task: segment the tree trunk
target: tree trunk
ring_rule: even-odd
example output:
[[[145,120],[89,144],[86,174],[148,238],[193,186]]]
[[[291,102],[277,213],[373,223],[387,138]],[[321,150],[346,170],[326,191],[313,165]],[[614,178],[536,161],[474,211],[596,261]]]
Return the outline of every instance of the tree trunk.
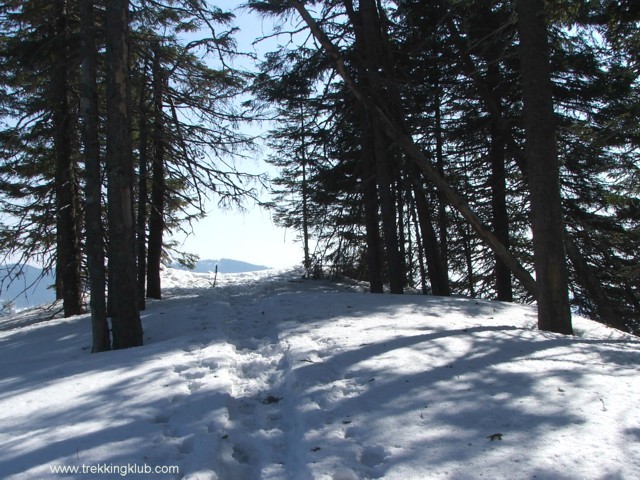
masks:
[[[490,150],[489,154],[491,167],[492,220],[494,233],[499,241],[508,249],[510,245],[509,222],[506,197],[505,150],[505,138],[500,123],[502,114],[490,114],[489,128],[490,132]],[[495,254],[495,286],[498,301],[513,302],[513,294],[511,272],[504,262]],[[490,58],[491,62],[488,67],[487,80],[490,89],[495,92],[499,82],[499,70],[497,64],[498,58]],[[497,107],[501,111],[500,101]]]
[[[301,187],[302,201],[302,221],[304,256],[304,268],[307,275],[310,274],[311,265],[309,241],[309,211],[308,204],[309,198],[307,175],[307,164],[308,162],[307,155],[305,115],[304,109],[301,102],[300,107],[301,146],[301,152],[300,159],[302,170],[302,183]]]
[[[516,0],[516,5],[520,38],[520,56],[522,75],[524,125],[525,129],[527,169],[529,182],[531,210],[531,222],[533,238],[534,262],[538,288],[538,327],[543,330],[572,334],[571,316],[569,305],[565,252],[563,242],[563,223],[559,179],[559,167],[557,153],[547,30],[543,0]]]
[[[410,277],[412,257],[407,251],[407,246],[410,245],[410,236],[408,239],[405,230],[406,226],[405,221],[405,210],[404,206],[405,196],[402,177],[398,176],[393,191],[396,211],[397,225],[398,250],[400,257],[400,264],[402,279],[402,283],[403,287],[408,285],[412,287]]]
[[[69,63],[69,35],[67,23],[67,0],[55,0],[56,17],[55,21],[57,48],[53,86],[54,109],[53,118],[55,133],[55,147],[56,169],[55,181],[56,189],[56,205],[57,215],[56,219],[57,239],[57,275],[58,297],[62,298],[65,317],[82,313],[82,305],[80,265],[80,245],[78,227],[78,220],[76,174],[76,167],[72,154],[71,108],[69,102],[70,85],[68,81]]]
[[[393,177],[389,152],[389,143],[378,118],[370,115],[368,119],[373,139],[373,154],[374,154],[382,220],[383,234],[390,287],[390,292],[396,294],[402,294],[404,289],[402,258],[400,254],[399,247],[396,213],[392,192]],[[359,51],[363,53],[364,69],[371,95],[377,98],[385,98],[385,93],[377,72],[382,65],[379,56],[383,47],[380,40],[379,21],[376,11],[376,5],[374,0],[360,0],[361,28],[356,31],[356,41],[360,44]]]
[[[390,284],[390,292],[394,294],[403,294],[402,258],[399,252],[399,245],[397,231],[396,213],[391,188],[391,176],[389,170],[388,156],[386,154],[387,149],[384,140],[384,135],[378,124],[377,119],[371,118],[374,147],[374,152],[376,171],[376,177],[378,180],[378,189],[380,197],[380,207],[382,219],[383,235],[387,264],[387,272]]]
[[[362,169],[361,182],[363,193],[367,249],[367,269],[371,293],[383,293],[383,286],[381,260],[381,254],[377,184],[375,174],[375,169],[372,151],[372,141],[370,133],[367,133],[366,126],[366,112],[361,111],[362,127]]]
[[[97,63],[96,38],[93,0],[80,0],[82,64],[81,73],[81,109],[83,121],[82,126],[82,138],[84,146],[85,178],[85,218],[87,269],[88,269],[93,340],[92,353],[110,350],[111,342],[106,310],[105,289],[104,241],[102,219],[101,196],[101,175],[99,133],[99,111],[96,79]]]
[[[434,108],[435,110],[435,128],[436,150],[436,170],[443,179],[445,178],[445,171],[444,164],[445,164],[443,147],[444,143],[442,123],[441,102],[442,91],[440,85],[440,80],[437,79],[434,86],[436,96]],[[448,237],[447,233],[448,225],[448,221],[446,209],[446,197],[442,191],[438,189],[438,221],[439,241],[441,262],[445,272],[448,272]]]
[[[414,194],[416,207],[427,265],[428,274],[431,286],[432,294],[439,296],[450,296],[450,291],[448,277],[448,273],[444,268],[435,230],[433,227],[430,211],[424,193],[418,187],[414,186]]]
[[[419,270],[421,283],[421,292],[426,295],[428,293],[427,284],[427,275],[425,265],[425,251],[421,233],[420,234],[421,228],[418,221],[416,210],[416,202],[410,191],[409,193],[410,201],[410,208],[411,220],[415,233],[417,245],[418,253]]]
[[[128,88],[129,76],[127,42],[128,28],[128,0],[110,0],[106,5],[107,98],[107,168],[108,190],[109,246],[109,292],[112,314],[113,349],[119,349],[140,346],[143,342],[143,333],[138,309],[134,225],[132,197],[132,180],[133,174],[131,133],[128,103]]]
[[[506,200],[505,161],[504,143],[500,133],[496,128],[495,122],[491,120],[491,149],[490,154],[491,170],[492,216],[493,229],[497,239],[508,249],[510,247],[509,224]],[[511,275],[511,271],[506,265],[498,256],[494,254],[495,262],[495,284],[497,300],[509,302],[513,302],[513,293]]]
[[[161,267],[163,243],[164,219],[164,204],[166,191],[165,180],[165,168],[164,163],[166,136],[163,107],[163,102],[165,82],[165,75],[162,68],[159,48],[154,52],[153,71],[154,123],[153,137],[154,153],[152,165],[152,180],[151,203],[149,226],[147,271],[147,298],[161,299]]]
[[[467,273],[467,278],[469,295],[472,299],[476,297],[474,271],[474,265],[472,251],[472,238],[466,224],[462,224],[459,229],[459,235],[462,243],[465,262]]]
[[[149,125],[147,117],[148,113],[146,106],[146,96],[144,93],[146,89],[146,74],[143,74],[141,81],[141,90],[139,108],[139,152],[138,193],[137,226],[137,264],[138,272],[137,276],[139,309],[143,311],[146,307],[145,299],[146,295],[147,261],[147,237],[146,233],[147,227],[148,187],[148,166],[149,160],[148,155]]]

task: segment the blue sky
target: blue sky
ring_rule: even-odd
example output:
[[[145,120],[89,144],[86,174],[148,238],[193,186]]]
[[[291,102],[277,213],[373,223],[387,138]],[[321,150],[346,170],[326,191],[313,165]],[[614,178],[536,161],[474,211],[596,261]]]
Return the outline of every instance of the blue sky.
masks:
[[[182,243],[182,250],[199,255],[201,259],[210,259],[229,258],[277,268],[292,266],[301,263],[303,255],[301,244],[294,242],[298,232],[283,229],[273,225],[270,212],[248,203],[246,213],[233,210],[225,210],[217,208],[215,197],[208,207],[208,217],[193,225],[193,233],[187,236],[178,235],[173,238]],[[261,52],[267,51],[268,47],[262,44],[254,47],[252,43],[256,36],[268,33],[271,29],[270,19],[265,20],[244,10],[236,10],[236,24],[241,28],[236,37],[240,51],[255,51],[259,56]],[[255,174],[267,172],[272,178],[278,173],[263,160],[269,153],[265,151],[254,159],[237,159],[238,170]],[[222,2],[211,2],[220,4],[221,8],[232,8],[244,2],[236,0],[226,0]],[[251,134],[264,133],[270,126],[264,125],[260,127],[252,127]],[[263,192],[260,199],[264,200],[268,199],[268,192]]]

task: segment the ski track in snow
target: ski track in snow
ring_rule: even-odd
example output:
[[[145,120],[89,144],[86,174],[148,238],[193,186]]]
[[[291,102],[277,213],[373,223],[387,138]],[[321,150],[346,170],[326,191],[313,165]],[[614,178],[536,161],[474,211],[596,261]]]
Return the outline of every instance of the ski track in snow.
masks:
[[[89,356],[90,333],[80,329],[77,318],[40,322],[25,316],[6,321],[0,335],[0,431],[0,477],[16,480],[43,478],[90,478],[80,476],[48,475],[49,464],[132,463],[181,467],[179,475],[129,475],[125,478],[157,478],[199,480],[289,479],[298,480],[521,478],[525,479],[640,478],[640,407],[637,401],[639,363],[638,340],[577,317],[574,324],[580,336],[567,338],[534,330],[535,312],[529,307],[465,299],[363,294],[360,285],[300,279],[300,272],[276,271],[218,276],[217,288],[212,288],[213,276],[170,270],[164,272],[165,300],[149,302],[143,317],[146,347]],[[14,354],[22,359],[19,366],[9,357]]]

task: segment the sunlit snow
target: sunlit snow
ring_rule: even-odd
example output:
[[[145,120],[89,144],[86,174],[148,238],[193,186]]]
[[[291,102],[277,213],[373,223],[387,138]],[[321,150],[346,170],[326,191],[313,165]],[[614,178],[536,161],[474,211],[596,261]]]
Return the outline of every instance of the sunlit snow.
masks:
[[[371,295],[356,283],[303,280],[299,271],[272,270],[241,274],[218,274],[215,288],[212,275],[167,269],[164,273],[165,300],[149,302],[143,316],[145,347],[92,355],[89,316],[48,319],[52,312],[32,310],[0,320],[0,479],[72,479],[109,478],[214,480],[271,479],[307,480],[394,479],[640,479],[640,343],[638,339],[581,318],[574,319],[577,336],[568,337],[536,331],[534,308],[488,301],[409,295]],[[77,473],[53,473],[60,468],[85,468]]]

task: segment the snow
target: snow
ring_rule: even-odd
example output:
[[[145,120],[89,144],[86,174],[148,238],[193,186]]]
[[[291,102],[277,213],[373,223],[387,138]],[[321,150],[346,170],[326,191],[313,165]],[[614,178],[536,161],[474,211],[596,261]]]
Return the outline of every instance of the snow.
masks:
[[[417,295],[371,295],[355,282],[334,282],[302,279],[298,270],[271,270],[239,274],[218,274],[215,288],[212,275],[167,269],[164,273],[165,300],[149,302],[143,316],[145,347],[92,355],[89,316],[50,319],[51,311],[31,310],[0,320],[0,477],[4,479],[57,479],[108,478],[216,480],[237,479],[345,480],[374,478],[397,479],[640,479],[640,343],[638,339],[583,318],[573,318],[577,335],[567,337],[535,330],[535,310],[527,306],[460,298],[440,298]],[[54,473],[56,468],[79,468],[78,472]]]

